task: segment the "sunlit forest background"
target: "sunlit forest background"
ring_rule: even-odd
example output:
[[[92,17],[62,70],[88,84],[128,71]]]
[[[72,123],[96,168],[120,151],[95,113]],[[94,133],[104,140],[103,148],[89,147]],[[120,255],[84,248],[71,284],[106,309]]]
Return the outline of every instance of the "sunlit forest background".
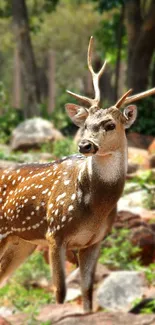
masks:
[[[32,0],[22,1],[14,0],[10,1],[2,0],[0,4],[0,69],[1,73],[0,96],[1,103],[0,108],[1,119],[8,123],[8,132],[1,130],[1,140],[4,131],[4,137],[8,133],[12,123],[16,124],[23,119],[35,116],[41,116],[53,120],[57,128],[65,128],[71,123],[66,116],[64,109],[64,104],[72,99],[66,93],[66,89],[92,96],[93,92],[90,78],[87,68],[86,58],[88,42],[92,34],[95,38],[96,51],[94,55],[94,68],[99,69],[104,59],[108,61],[107,68],[101,80],[101,88],[103,107],[114,103],[119,96],[127,89],[132,88],[135,94],[155,85],[155,40],[154,36],[155,26],[155,6],[154,1],[128,1],[118,0],[114,1],[98,0]],[[154,122],[155,112],[154,97],[144,100],[139,105],[139,117],[133,130],[146,134],[155,134]],[[11,113],[17,115],[12,117]]]

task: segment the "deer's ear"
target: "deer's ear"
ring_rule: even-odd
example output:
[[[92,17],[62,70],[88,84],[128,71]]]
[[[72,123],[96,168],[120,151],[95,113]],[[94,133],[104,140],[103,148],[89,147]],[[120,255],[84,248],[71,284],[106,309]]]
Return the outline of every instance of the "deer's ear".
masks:
[[[84,123],[88,115],[88,114],[87,110],[83,107],[79,106],[75,104],[71,104],[69,103],[65,105],[65,108],[69,117],[70,117],[74,124],[76,124],[78,126],[82,126]]]
[[[137,114],[137,107],[134,105],[130,105],[126,107],[123,112],[123,116],[125,117],[125,128],[129,128],[134,122],[136,120]]]

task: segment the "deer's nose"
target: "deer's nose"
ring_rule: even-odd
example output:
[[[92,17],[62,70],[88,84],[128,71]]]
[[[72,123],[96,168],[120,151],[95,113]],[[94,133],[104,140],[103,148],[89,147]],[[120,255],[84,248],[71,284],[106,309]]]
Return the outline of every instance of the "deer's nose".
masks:
[[[87,154],[91,153],[94,154],[98,151],[98,149],[97,145],[94,144],[94,143],[87,140],[82,140],[79,144],[79,149],[80,153]]]

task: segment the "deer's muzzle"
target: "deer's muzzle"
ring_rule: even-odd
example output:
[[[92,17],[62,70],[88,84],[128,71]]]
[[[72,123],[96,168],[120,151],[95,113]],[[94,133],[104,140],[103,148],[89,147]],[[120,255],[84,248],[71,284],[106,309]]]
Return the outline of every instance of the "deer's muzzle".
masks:
[[[79,144],[79,152],[85,154],[95,154],[98,150],[98,146],[92,142],[88,140],[82,140]]]

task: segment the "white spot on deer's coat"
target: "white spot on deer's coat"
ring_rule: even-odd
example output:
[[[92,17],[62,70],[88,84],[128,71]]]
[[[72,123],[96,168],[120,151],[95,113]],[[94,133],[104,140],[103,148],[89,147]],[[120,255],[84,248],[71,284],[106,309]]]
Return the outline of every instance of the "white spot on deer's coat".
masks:
[[[42,194],[46,194],[49,190],[48,188],[43,191],[42,190]]]
[[[60,210],[56,209],[55,214],[56,215],[58,215],[59,211]]]
[[[74,192],[71,197],[71,201],[72,199],[74,201],[76,197],[76,194]]]
[[[73,205],[71,205],[68,207],[68,211],[72,211],[74,209]]]
[[[66,220],[66,216],[63,216],[62,218],[62,222],[65,222]]]
[[[49,205],[49,209],[51,209],[53,207],[53,203],[50,203]]]
[[[70,182],[70,180],[65,180],[64,183],[64,185],[68,185]]]

